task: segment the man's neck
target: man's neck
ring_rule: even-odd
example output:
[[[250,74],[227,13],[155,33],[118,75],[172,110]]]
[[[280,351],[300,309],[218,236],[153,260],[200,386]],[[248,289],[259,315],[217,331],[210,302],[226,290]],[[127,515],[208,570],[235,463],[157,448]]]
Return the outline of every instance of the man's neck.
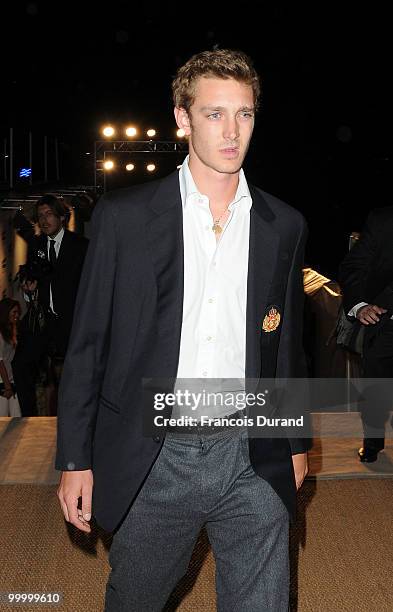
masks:
[[[59,231],[54,234],[49,235],[49,234],[47,235],[49,240],[50,239],[55,240],[58,235],[59,237],[59,234],[64,230],[63,226]]]
[[[190,159],[189,162],[189,168],[198,191],[209,198],[210,206],[213,212],[218,209],[223,209],[228,206],[234,200],[239,182],[239,172],[232,174],[221,173],[210,168],[197,163]]]

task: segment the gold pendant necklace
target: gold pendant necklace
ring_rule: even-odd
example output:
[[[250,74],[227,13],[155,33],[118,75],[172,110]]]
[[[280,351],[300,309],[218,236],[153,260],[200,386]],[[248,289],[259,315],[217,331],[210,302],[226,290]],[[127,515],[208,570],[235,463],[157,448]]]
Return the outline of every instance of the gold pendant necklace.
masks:
[[[212,228],[212,229],[215,234],[219,234],[222,232],[222,228],[219,224],[221,217],[219,219],[215,220],[213,225]]]
[[[225,215],[228,211],[228,209],[226,209],[220,216],[218,219],[214,220],[214,222],[212,228],[212,229],[215,234],[219,234],[222,233],[223,229],[219,224],[221,220]]]

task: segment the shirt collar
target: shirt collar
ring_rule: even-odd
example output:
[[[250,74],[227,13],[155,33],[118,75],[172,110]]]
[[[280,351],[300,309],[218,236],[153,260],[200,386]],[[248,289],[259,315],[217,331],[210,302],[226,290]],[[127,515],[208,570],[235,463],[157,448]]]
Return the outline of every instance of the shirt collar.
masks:
[[[179,180],[182,203],[184,208],[187,204],[189,197],[193,195],[202,196],[199,192],[197,188],[189,168],[189,155],[187,155],[179,171]],[[239,175],[239,181],[237,190],[233,201],[230,206],[231,206],[239,202],[240,200],[245,199],[246,209],[250,210],[252,203],[251,195],[248,186],[243,169],[241,169]]]
[[[47,236],[48,240],[48,245],[50,240],[54,240],[56,244],[57,243],[61,244],[62,239],[64,235],[64,228],[61,228],[61,229],[58,233],[54,238]]]

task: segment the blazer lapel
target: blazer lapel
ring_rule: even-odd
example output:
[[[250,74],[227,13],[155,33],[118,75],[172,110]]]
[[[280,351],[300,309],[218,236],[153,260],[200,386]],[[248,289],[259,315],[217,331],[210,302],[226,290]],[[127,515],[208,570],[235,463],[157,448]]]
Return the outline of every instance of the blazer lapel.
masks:
[[[68,261],[68,266],[72,261],[72,257],[67,256],[72,252],[70,236],[68,230],[64,230],[64,234],[62,239],[60,248],[56,263],[56,272],[59,273]]]
[[[52,277],[52,271],[49,275],[45,275],[40,279],[39,283],[39,287],[40,299],[43,304],[45,308],[49,308],[50,300],[50,284]],[[39,236],[36,243],[36,248],[34,254],[34,258],[39,254],[39,259],[45,259],[46,262],[49,263],[48,250],[48,239],[46,235],[42,233]]]
[[[175,172],[163,180],[149,205],[151,216],[147,223],[147,238],[157,282],[158,294],[158,301],[157,316],[159,343],[155,362],[156,366],[155,370],[162,377],[175,378],[177,373],[179,355],[183,307],[184,277],[184,262],[182,208],[178,172]]]
[[[261,344],[262,324],[266,309],[269,292],[275,271],[280,239],[278,233],[272,228],[272,222],[275,218],[260,192],[250,185],[253,204],[250,213],[249,265],[248,266],[247,297],[246,351],[246,378],[257,379],[261,374]]]

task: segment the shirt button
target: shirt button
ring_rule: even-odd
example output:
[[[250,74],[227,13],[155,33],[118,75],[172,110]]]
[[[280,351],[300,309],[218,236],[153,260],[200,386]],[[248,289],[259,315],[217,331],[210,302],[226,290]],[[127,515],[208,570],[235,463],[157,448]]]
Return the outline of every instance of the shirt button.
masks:
[[[159,436],[156,436],[153,438],[154,442],[159,443],[161,439],[160,438]]]
[[[208,375],[207,371],[203,371],[202,373],[203,377],[207,377],[207,373]]]
[[[213,261],[212,264],[212,266],[216,267],[216,261]]]
[[[206,340],[207,338],[207,341],[211,341],[212,339],[212,337],[211,336],[207,336]]]
[[[211,298],[208,300],[208,304],[209,302],[210,304],[214,302],[214,300],[215,299]]]

